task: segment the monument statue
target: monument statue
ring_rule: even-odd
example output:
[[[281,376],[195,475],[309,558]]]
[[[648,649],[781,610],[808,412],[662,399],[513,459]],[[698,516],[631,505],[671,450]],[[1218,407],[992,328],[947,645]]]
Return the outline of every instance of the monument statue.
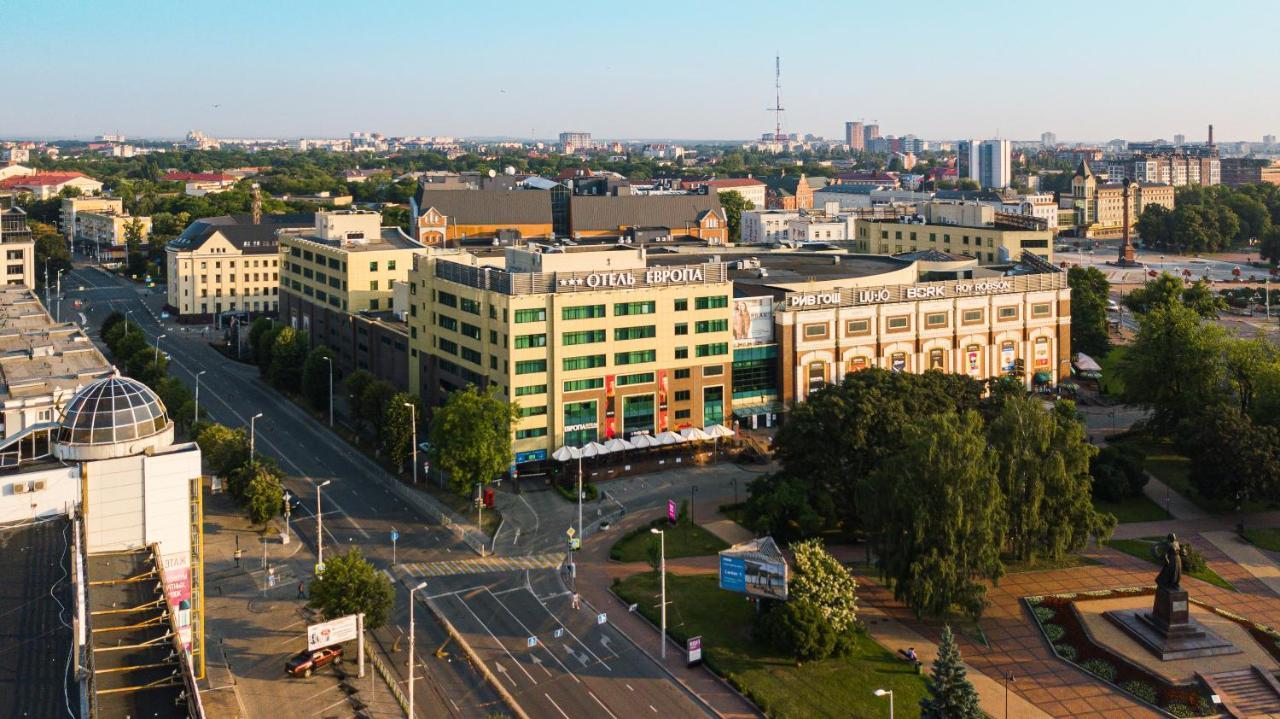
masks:
[[[1163,565],[1155,580],[1157,587],[1172,590],[1179,590],[1182,571],[1182,564],[1181,547],[1174,533],[1169,533],[1164,542],[1157,545],[1156,547],[1163,559]]]

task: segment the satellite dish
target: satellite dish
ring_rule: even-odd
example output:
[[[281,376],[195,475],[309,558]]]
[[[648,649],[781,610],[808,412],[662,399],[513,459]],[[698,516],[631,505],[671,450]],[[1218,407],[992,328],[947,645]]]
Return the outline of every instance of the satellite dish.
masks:
[[[488,177],[492,178],[496,177],[496,171],[492,169],[489,169],[487,175],[488,173]]]

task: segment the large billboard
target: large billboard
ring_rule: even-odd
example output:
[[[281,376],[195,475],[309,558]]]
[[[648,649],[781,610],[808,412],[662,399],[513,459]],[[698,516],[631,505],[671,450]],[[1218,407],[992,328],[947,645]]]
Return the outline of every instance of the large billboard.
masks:
[[[193,643],[192,632],[192,587],[190,558],[187,554],[179,552],[162,556],[161,561],[162,565],[161,578],[169,608],[175,618],[182,645],[190,652]]]
[[[307,627],[308,651],[356,639],[359,633],[358,616],[353,614],[341,618]]]
[[[719,556],[719,588],[754,596],[782,600],[787,598],[788,567],[785,558],[771,538],[764,537],[723,550]]]
[[[732,326],[735,345],[765,344],[774,342],[773,297],[762,297],[734,298]]]

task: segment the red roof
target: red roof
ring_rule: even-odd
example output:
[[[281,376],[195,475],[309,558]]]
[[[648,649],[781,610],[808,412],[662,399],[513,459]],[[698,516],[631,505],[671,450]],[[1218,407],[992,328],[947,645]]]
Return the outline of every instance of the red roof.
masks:
[[[709,180],[704,183],[706,186],[718,189],[723,188],[758,186],[764,186],[765,183],[757,179],[751,178],[724,178],[722,179]]]
[[[81,172],[49,172],[47,173],[38,173],[31,175],[10,177],[0,181],[0,187],[19,187],[52,186],[60,185],[79,178],[88,178]]]
[[[188,182],[235,182],[236,178],[232,176],[221,173],[200,173],[178,172],[168,172],[163,176],[163,180],[167,181]]]

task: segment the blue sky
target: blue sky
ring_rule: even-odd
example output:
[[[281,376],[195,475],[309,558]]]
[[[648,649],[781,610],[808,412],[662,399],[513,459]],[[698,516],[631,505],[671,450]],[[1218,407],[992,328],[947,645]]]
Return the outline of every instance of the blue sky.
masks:
[[[340,136],[357,129],[399,134],[548,137],[574,128],[609,138],[747,138],[772,129],[773,56],[782,55],[784,130],[838,137],[846,120],[878,120],[883,133],[943,139],[968,136],[1030,139],[1049,129],[1064,140],[1147,139],[1181,133],[1200,141],[1213,121],[1218,139],[1259,140],[1262,134],[1280,134],[1280,97],[1275,86],[1280,46],[1273,38],[1280,8],[1263,1],[955,2],[755,2],[578,0],[431,2],[427,1],[293,2],[267,0],[82,2],[78,0],[5,0],[0,7],[6,31],[0,50],[2,96],[24,101],[0,103],[0,136],[84,137],[111,131],[136,136],[178,136],[195,127],[215,136]]]

